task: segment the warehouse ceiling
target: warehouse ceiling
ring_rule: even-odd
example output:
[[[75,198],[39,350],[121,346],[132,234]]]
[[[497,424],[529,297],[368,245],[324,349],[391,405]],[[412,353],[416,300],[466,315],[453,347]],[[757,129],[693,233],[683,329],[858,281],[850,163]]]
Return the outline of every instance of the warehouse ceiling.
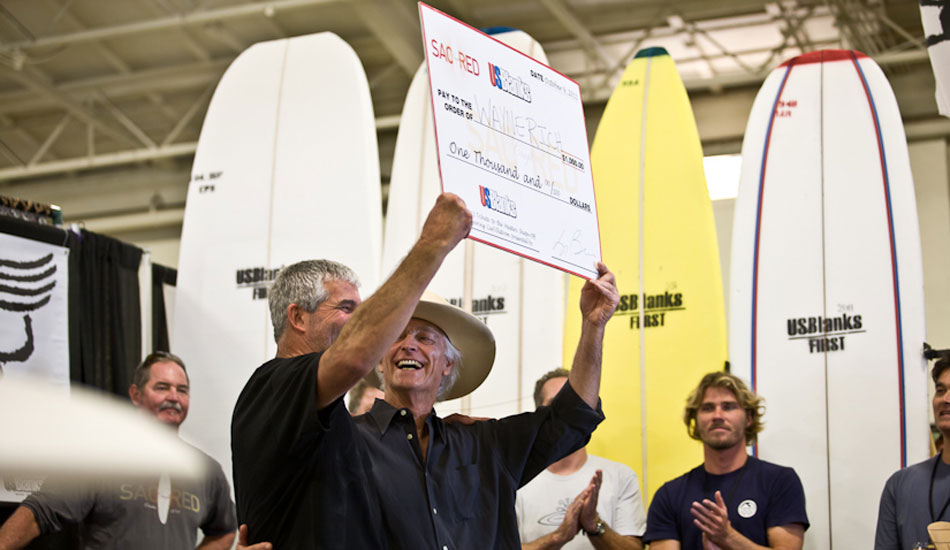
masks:
[[[39,201],[51,195],[41,190],[69,182],[74,194],[89,186],[90,201],[100,206],[76,206],[74,216],[112,215],[183,206],[183,191],[162,195],[150,187],[123,203],[101,206],[118,188],[133,187],[136,172],[183,189],[205,112],[217,81],[234,58],[253,43],[325,31],[337,33],[355,49],[368,75],[380,134],[394,134],[410,79],[423,60],[416,3],[405,0],[0,0],[0,194],[13,195],[36,188]],[[541,42],[553,67],[580,82],[586,105],[603,105],[625,66],[640,47],[660,45],[670,51],[692,96],[725,94],[734,89],[757,88],[766,74],[779,63],[803,51],[826,48],[856,48],[874,57],[892,79],[929,71],[917,3],[912,0],[828,0],[824,1],[698,0],[433,0],[430,4],[478,28],[511,27],[522,29]],[[933,114],[931,87],[925,115]]]

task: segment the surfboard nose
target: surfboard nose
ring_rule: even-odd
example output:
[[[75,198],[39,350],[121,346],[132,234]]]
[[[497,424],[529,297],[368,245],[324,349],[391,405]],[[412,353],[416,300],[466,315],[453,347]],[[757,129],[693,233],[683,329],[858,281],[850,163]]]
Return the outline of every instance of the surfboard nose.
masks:
[[[655,47],[650,47],[639,50],[635,56],[635,59],[638,58],[654,57],[658,56],[669,55],[668,51],[662,47],[657,46]]]
[[[792,58],[782,63],[779,67],[786,67],[792,65],[799,65],[813,63],[817,63],[846,60],[866,58],[868,55],[856,50],[846,50],[828,49],[809,52],[803,54]]]

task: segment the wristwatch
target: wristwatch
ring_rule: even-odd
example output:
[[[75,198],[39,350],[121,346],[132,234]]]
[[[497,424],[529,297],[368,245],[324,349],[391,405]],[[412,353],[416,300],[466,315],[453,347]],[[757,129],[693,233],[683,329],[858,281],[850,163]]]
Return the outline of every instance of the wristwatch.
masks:
[[[588,537],[602,536],[606,532],[607,524],[600,519],[598,519],[595,526],[595,529],[590,531],[585,529],[585,532]]]

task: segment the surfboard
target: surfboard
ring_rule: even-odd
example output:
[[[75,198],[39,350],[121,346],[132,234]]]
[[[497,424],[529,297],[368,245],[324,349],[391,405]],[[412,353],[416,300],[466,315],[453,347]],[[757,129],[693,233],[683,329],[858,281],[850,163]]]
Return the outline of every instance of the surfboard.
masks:
[[[627,464],[639,474],[646,504],[662,484],[703,462],[701,448],[687,436],[682,417],[686,397],[706,372],[722,369],[727,355],[723,294],[714,219],[704,176],[702,148],[687,95],[672,59],[662,47],[641,50],[625,70],[606,107],[593,142],[591,158],[600,217],[603,257],[617,278],[621,301],[605,333],[601,395],[606,420],[597,428],[588,447],[590,453]],[[574,354],[569,342],[577,342],[581,321],[579,311],[569,310],[564,329],[564,361]],[[577,303],[583,281],[571,280],[568,303]]]
[[[496,339],[497,350],[493,370],[483,384],[468,397],[437,404],[436,408],[441,416],[454,412],[463,412],[477,416],[498,417],[534,409],[532,397],[534,382],[547,371],[561,366],[560,341],[564,312],[565,275],[553,269],[482,244],[467,240],[449,255],[429,286],[429,290],[462,307],[465,295],[466,279],[470,281],[472,312],[491,328]],[[441,190],[427,73],[424,62],[412,80],[403,109],[395,147],[386,220],[382,263],[384,272],[391,272],[408,251],[419,235],[426,216]],[[542,62],[547,61],[539,43],[522,31],[507,30],[494,35],[496,39]]]
[[[768,76],[754,101],[743,144],[742,175],[734,214],[730,298],[730,343],[732,368],[766,399],[765,431],[759,436],[758,457],[795,468],[803,482],[811,527],[806,533],[805,548],[872,548],[879,500],[886,478],[896,470],[928,457],[928,408],[926,366],[922,354],[924,323],[922,260],[914,192],[905,137],[897,102],[883,73],[873,60],[858,52],[831,50],[808,53],[784,63]]]
[[[240,55],[225,72],[212,98],[200,135],[188,192],[182,236],[176,297],[173,349],[187,363],[191,386],[190,413],[181,430],[182,435],[218,460],[231,477],[230,422],[235,401],[251,372],[277,352],[267,306],[267,290],[279,268],[303,259],[330,258],[351,266],[362,279],[361,295],[368,296],[378,285],[382,222],[378,155],[374,117],[365,73],[353,49],[331,32],[255,44]]]

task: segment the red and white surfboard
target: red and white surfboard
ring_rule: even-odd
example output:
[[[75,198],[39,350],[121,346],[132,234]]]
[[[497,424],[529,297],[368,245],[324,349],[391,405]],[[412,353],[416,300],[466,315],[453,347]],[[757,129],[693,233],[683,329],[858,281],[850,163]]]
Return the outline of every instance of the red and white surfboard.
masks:
[[[855,51],[820,51],[798,56],[772,71],[755,99],[745,135],[741,182],[734,216],[730,298],[730,358],[734,372],[748,380],[766,402],[765,428],[756,450],[760,458],[795,468],[804,483],[811,527],[806,536],[806,548],[872,548],[879,498],[886,478],[898,469],[927,458],[929,446],[927,377],[922,351],[924,336],[924,304],[921,250],[915,198],[904,131],[895,97],[881,69],[868,57]]]

